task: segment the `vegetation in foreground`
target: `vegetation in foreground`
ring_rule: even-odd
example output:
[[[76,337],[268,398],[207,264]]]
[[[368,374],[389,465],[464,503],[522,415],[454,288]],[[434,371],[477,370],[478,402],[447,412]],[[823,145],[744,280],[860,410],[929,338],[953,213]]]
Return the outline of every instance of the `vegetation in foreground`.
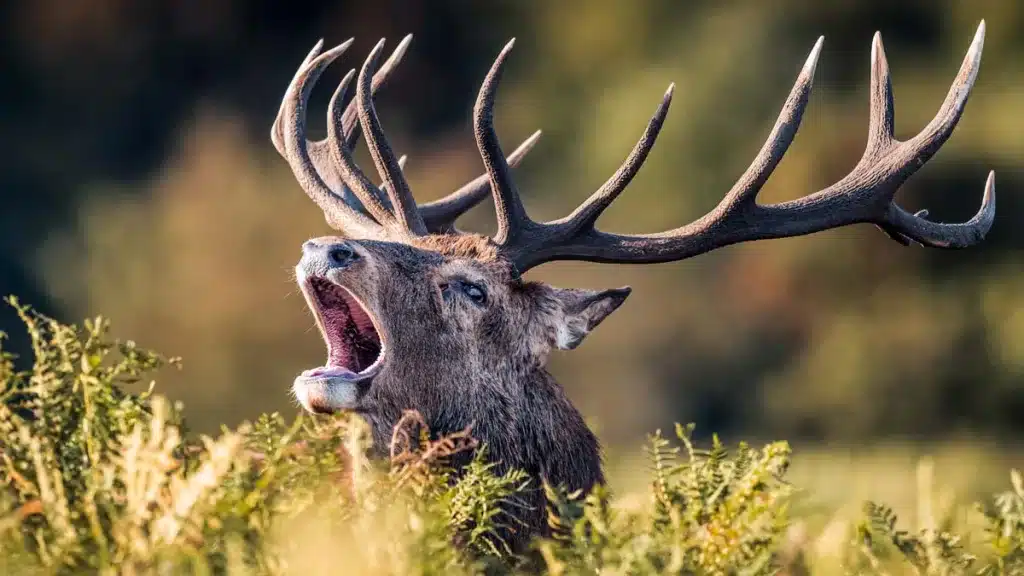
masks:
[[[448,574],[541,572],[555,574],[765,574],[773,573],[1024,574],[1024,479],[1013,470],[1009,490],[971,509],[962,523],[954,512],[919,533],[903,530],[890,508],[869,502],[861,521],[811,537],[790,522],[800,509],[799,494],[785,481],[791,453],[785,442],[728,449],[715,439],[707,449],[693,445],[690,426],[677,426],[673,440],[656,432],[647,445],[652,481],[643,506],[628,506],[603,490],[574,495],[549,485],[551,538],[537,541],[530,558],[514,557],[497,535],[499,505],[514,506],[527,479],[517,472],[496,476],[469,432],[435,440],[416,434],[418,417],[411,413],[396,430],[387,462],[367,459],[368,432],[357,418],[299,418],[290,423],[275,413],[212,437],[188,438],[178,407],[151,391],[134,396],[121,388],[149,378],[154,370],[176,361],[110,338],[106,321],[98,318],[76,328],[37,314],[11,300],[31,334],[35,359],[30,372],[16,372],[11,355],[0,351],[0,571],[6,574],[100,573],[361,574]],[[448,455],[474,449],[479,457],[458,477],[445,467]]]

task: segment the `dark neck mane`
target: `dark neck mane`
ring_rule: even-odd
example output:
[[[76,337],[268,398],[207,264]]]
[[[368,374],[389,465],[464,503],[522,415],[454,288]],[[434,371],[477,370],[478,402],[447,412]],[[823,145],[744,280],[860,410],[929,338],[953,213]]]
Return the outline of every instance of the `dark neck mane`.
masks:
[[[488,402],[489,410],[479,411],[445,411],[423,415],[434,438],[462,431],[470,424],[464,417],[472,412],[479,420],[473,423],[471,436],[487,446],[489,460],[499,463],[496,470],[499,474],[511,469],[524,470],[531,478],[531,487],[523,497],[530,510],[516,509],[514,513],[528,527],[506,536],[516,549],[526,544],[532,535],[546,534],[546,504],[542,486],[544,482],[570,490],[586,490],[604,482],[599,442],[555,380],[543,367],[528,373],[522,380],[520,394],[503,402]],[[396,406],[392,414],[370,416],[376,451],[381,456],[387,455],[395,424],[401,416],[402,409]],[[472,454],[463,454],[453,462],[457,467],[472,459]]]

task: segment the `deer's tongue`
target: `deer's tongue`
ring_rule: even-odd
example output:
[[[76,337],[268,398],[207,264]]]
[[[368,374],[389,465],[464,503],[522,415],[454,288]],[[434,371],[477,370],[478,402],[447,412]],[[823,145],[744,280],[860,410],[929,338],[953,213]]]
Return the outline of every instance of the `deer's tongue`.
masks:
[[[371,379],[381,370],[381,363],[376,363],[366,369],[357,373],[348,368],[341,366],[326,366],[305,370],[299,377],[313,379],[318,379],[341,380],[351,383],[355,383]]]
[[[357,374],[347,368],[338,366],[324,366],[303,371],[302,376],[309,377],[341,377],[356,378]]]

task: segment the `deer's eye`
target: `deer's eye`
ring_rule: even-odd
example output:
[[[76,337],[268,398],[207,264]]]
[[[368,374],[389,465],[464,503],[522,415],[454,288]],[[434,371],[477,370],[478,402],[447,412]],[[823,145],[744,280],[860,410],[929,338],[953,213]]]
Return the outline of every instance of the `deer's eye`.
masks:
[[[481,286],[468,282],[462,281],[464,282],[460,282],[460,288],[465,295],[475,303],[481,305],[485,303],[487,298],[486,291]]]

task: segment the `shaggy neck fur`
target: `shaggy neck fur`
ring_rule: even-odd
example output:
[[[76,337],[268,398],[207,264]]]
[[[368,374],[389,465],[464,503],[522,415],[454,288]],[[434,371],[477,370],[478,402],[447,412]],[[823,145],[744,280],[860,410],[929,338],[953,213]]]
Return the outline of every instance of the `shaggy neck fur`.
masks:
[[[502,384],[519,389],[495,395],[495,386],[463,386],[458,394],[437,393],[433,396],[438,402],[419,404],[430,408],[421,411],[432,437],[436,438],[463,430],[472,424],[472,436],[487,447],[489,461],[497,462],[497,473],[519,468],[531,477],[530,487],[522,497],[524,507],[513,507],[508,512],[522,523],[502,522],[512,527],[500,535],[516,550],[523,550],[531,537],[548,534],[543,483],[563,486],[570,491],[580,489],[587,491],[604,481],[599,442],[552,376],[540,366],[523,366],[519,379]],[[405,402],[391,402],[379,395],[373,401],[377,408],[366,416],[372,427],[375,445],[384,457],[390,443],[395,425],[409,404]],[[386,380],[375,383],[374,388],[383,390],[400,384]],[[457,467],[465,464],[473,455],[461,454],[453,463]],[[444,387],[444,381],[434,383]]]

